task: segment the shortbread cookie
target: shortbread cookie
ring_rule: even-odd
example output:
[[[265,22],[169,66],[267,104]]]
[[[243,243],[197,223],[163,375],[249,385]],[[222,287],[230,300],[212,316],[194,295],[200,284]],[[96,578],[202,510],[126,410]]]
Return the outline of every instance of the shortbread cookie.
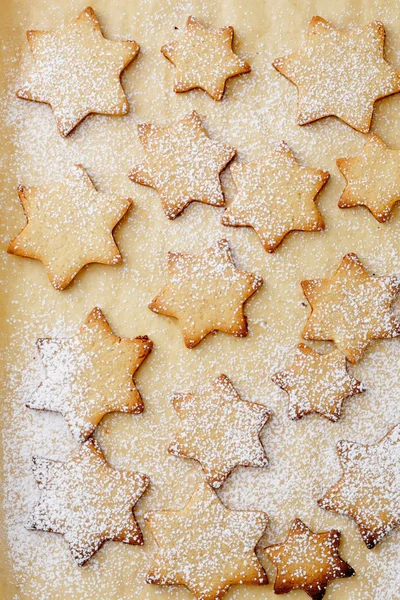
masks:
[[[238,194],[223,216],[222,221],[223,225],[253,227],[267,252],[273,252],[290,231],[319,231],[324,229],[323,219],[315,204],[315,197],[330,177],[328,172],[300,166],[286,143],[282,142],[277,149],[263,160],[252,163],[232,165],[230,169]]]
[[[134,413],[141,413],[144,408],[141,397],[132,379],[133,375],[151,351],[153,343],[146,337],[139,337],[132,339],[118,337],[113,334],[100,308],[94,308],[77,334],[70,338],[50,338],[37,340],[37,347],[45,372],[43,381],[27,402],[27,406],[34,409],[60,412],[64,417],[76,441],[82,443],[92,434],[103,416],[111,412]]]
[[[132,200],[114,195],[97,192],[89,176],[81,165],[74,165],[64,179],[47,188],[19,187],[19,197],[27,219],[27,224],[16,238],[9,244],[8,253],[40,260],[44,265],[50,281],[55,289],[64,290],[84,266],[91,263],[114,265],[122,262],[122,258],[112,234],[113,230],[132,204]]]
[[[120,81],[121,72],[129,65],[139,52],[139,45],[132,41],[111,41],[104,38],[98,21],[93,9],[88,6],[79,16],[64,27],[53,31],[28,31],[27,36],[33,60],[31,71],[27,80],[17,92],[18,97],[49,104],[53,111],[60,134],[66,136],[88,115],[92,113],[111,115],[125,115],[128,111],[128,103]]]
[[[224,206],[224,198],[219,177],[220,173],[235,155],[235,149],[225,144],[214,141],[209,138],[202,125],[199,115],[194,111],[168,127],[158,127],[151,124],[138,124],[139,139],[144,147],[146,157],[142,162],[135,166],[129,176],[131,180],[137,183],[154,188],[160,194],[162,206],[167,217],[174,220],[191,202],[200,202],[214,206]]]
[[[335,530],[314,534],[300,519],[295,519],[291,527],[287,540],[282,544],[275,545],[265,548],[264,552],[277,568],[277,574],[274,586],[275,594],[285,594],[297,589],[303,590],[314,600],[321,600],[325,595],[328,583],[334,579],[352,577],[355,573],[353,568],[340,558],[339,549],[341,533]]]
[[[400,152],[389,148],[376,134],[370,134],[361,154],[348,158],[341,158],[336,161],[339,168],[347,181],[346,187],[339,201],[338,206],[344,208],[359,206],[366,206],[379,222],[386,222],[389,218],[393,205],[400,200]]]
[[[274,60],[273,66],[297,86],[299,95],[298,108],[298,125],[304,125],[327,116],[336,116],[355,129],[365,133],[370,129],[375,101],[399,91],[399,74],[384,60],[384,48],[385,30],[382,23],[375,21],[363,27],[342,31],[336,29],[329,23],[320,17],[313,17],[310,23],[308,39],[300,49],[284,57]]]
[[[257,558],[254,549],[268,523],[268,516],[264,512],[230,510],[225,507],[211,487],[206,483],[201,483],[185,508],[177,511],[151,512],[144,516],[158,545],[158,553],[147,576],[147,583],[167,585],[185,585],[198,600],[220,600],[231,585],[248,583],[261,585],[268,583],[267,575]]]
[[[187,20],[185,31],[178,41],[171,42],[162,47],[160,52],[176,66],[176,73],[174,83],[174,92],[185,92],[197,88],[204,90],[215,100],[221,100],[224,94],[226,82],[229,78],[252,71],[250,65],[235,54],[232,49],[234,30],[231,26],[218,29],[205,29],[195,18],[190,16]]]
[[[198,255],[183,253],[168,253],[169,282],[150,304],[149,308],[154,312],[179,319],[185,344],[189,348],[193,348],[211,332],[220,331],[239,337],[245,337],[247,333],[247,323],[243,307],[244,303],[261,287],[263,280],[258,275],[237,270],[233,262],[228,242],[223,239]]]
[[[363,445],[355,442],[341,441],[337,443],[337,450],[343,471],[343,476],[336,484],[332,486],[318,502],[321,507],[350,517],[355,521],[359,528],[362,538],[369,549],[373,548],[387,535],[395,528],[400,525],[400,424],[389,431],[384,438],[374,445]]]
[[[213,383],[209,390],[203,394],[175,394],[172,399],[172,405],[179,415],[181,426],[169,448],[169,452],[177,456],[194,459],[200,463],[207,481],[212,487],[217,488],[221,485],[236,466],[255,467],[267,467],[268,461],[259,437],[261,431],[270,417],[270,412],[264,405],[243,401],[226,375],[220,375]]]
[[[98,444],[92,439],[84,444],[73,459],[65,463],[37,457],[33,457],[33,470],[35,478],[42,491],[41,496],[28,519],[26,525],[28,529],[57,533],[63,535],[69,546],[72,555],[80,567],[84,565],[99,549],[107,541],[116,541],[134,545],[143,545],[142,535],[133,513],[133,508],[148,486],[149,482],[148,476],[138,473],[115,470],[108,465]]]
[[[346,357],[338,350],[325,354],[318,353],[304,344],[299,344],[296,350],[294,362],[291,368],[274,374],[271,380],[288,393],[289,398],[288,417],[294,420],[300,419],[306,415],[313,413],[319,414],[332,421],[337,421],[340,417],[344,399],[366,390],[361,382],[348,374]]]
[[[371,340],[396,337],[400,335],[400,320],[393,314],[392,305],[400,288],[400,279],[396,276],[377,277],[368,275],[361,262],[355,254],[351,253],[344,256],[340,265],[333,277],[329,279],[318,279],[300,282],[304,293],[311,307],[311,313],[303,332],[303,339],[333,341],[348,360],[354,363],[360,359]]]

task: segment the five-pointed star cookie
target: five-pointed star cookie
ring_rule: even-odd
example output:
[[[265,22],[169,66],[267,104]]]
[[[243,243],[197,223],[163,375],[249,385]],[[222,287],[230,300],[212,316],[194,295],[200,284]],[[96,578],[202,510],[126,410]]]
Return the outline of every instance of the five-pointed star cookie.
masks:
[[[287,539],[284,543],[271,546],[264,549],[265,554],[273,562],[277,569],[277,574],[274,586],[275,594],[285,594],[297,589],[303,590],[314,600],[322,600],[325,594],[328,583],[333,579],[351,577],[355,573],[352,567],[342,560],[339,554],[341,532],[334,530],[314,534],[300,519],[295,519],[292,525]]]
[[[268,583],[267,576],[256,556],[254,549],[267,526],[268,518],[264,512],[230,510],[225,507],[211,487],[206,483],[201,483],[184,510],[151,512],[144,516],[157,543],[158,553],[147,576],[147,583],[170,585],[184,585],[193,593],[197,600],[220,600],[231,585],[241,583],[264,584]]]
[[[228,145],[211,140],[208,136],[202,125],[199,115],[194,111],[168,127],[160,127],[150,124],[138,124],[139,137],[145,151],[145,159],[133,169],[129,176],[131,180],[137,183],[154,188],[160,195],[163,208],[166,215],[169,219],[174,219],[192,202],[196,201],[215,206],[224,206],[224,198],[219,177],[220,173],[234,156],[236,151]]]
[[[358,526],[362,537],[368,548],[373,548],[387,535],[395,528],[400,525],[400,425],[396,425],[386,436],[377,443],[372,445],[363,445],[358,443],[346,441],[340,441],[337,446],[337,450],[343,471],[343,476],[317,503],[322,507],[353,518]]]
[[[303,125],[327,116],[336,116],[355,129],[365,133],[369,131],[371,123],[375,101],[400,90],[398,73],[384,60],[384,47],[385,31],[382,23],[375,21],[361,28],[344,31],[339,31],[321,17],[314,17],[310,22],[308,39],[301,49],[273,62],[273,66],[297,86],[299,98],[298,105],[299,109],[298,124]]]
[[[48,188],[19,187],[19,197],[27,219],[27,224],[16,238],[9,244],[8,253],[40,260],[45,267],[50,281],[55,289],[61,290],[67,287],[81,269],[87,264],[94,263],[113,265],[121,262],[122,258],[112,234],[113,230],[132,204],[132,200],[115,195],[97,192],[89,176],[81,165],[75,165],[67,174],[65,178]]]
[[[113,115],[125,115],[128,111],[128,104],[120,80],[121,73],[129,65],[139,52],[139,45],[132,41],[111,41],[104,38],[96,16],[92,8],[88,6],[79,16],[64,27],[53,31],[28,31],[27,36],[33,60],[32,69],[29,78],[17,92],[18,97],[49,104],[52,108],[60,134],[67,136],[88,114],[95,113]]]
[[[392,338],[400,335],[400,320],[393,314],[392,304],[400,288],[400,279],[396,276],[377,277],[368,275],[361,262],[355,254],[351,253],[344,256],[340,265],[332,278],[310,280],[301,282],[304,293],[311,307],[311,313],[303,332],[303,339],[333,341],[350,362],[355,363],[361,358],[370,341],[374,339]]]
[[[94,431],[103,416],[111,412],[138,413],[143,412],[143,402],[132,378],[136,371],[152,349],[152,342],[146,337],[139,337],[132,339],[118,337],[113,334],[100,308],[94,308],[77,334],[70,338],[50,338],[37,340],[37,347],[45,372],[43,381],[27,402],[27,406],[34,409],[60,412],[65,418],[73,436],[79,442],[84,442]]]
[[[315,204],[315,197],[329,178],[329,173],[321,170],[301,167],[296,160],[292,152],[285,142],[282,142],[275,151],[265,159],[253,163],[232,165],[230,169],[234,182],[238,190],[238,195],[222,217],[223,225],[253,227],[267,252],[273,252],[290,231],[319,231],[324,229],[324,222]]]
[[[261,287],[263,280],[258,275],[237,270],[233,262],[228,242],[222,239],[200,254],[194,255],[183,253],[168,253],[169,282],[150,304],[149,308],[154,312],[179,319],[185,344],[188,348],[192,348],[210,333],[216,331],[221,331],[239,337],[245,337],[247,333],[247,323],[243,307],[244,303]]]
[[[179,41],[170,42],[161,48],[161,53],[175,65],[176,69],[174,92],[185,92],[197,88],[204,90],[215,100],[222,100],[225,89],[226,81],[230,78],[251,71],[251,67],[233,52],[232,47],[234,32],[233,27],[226,27],[219,29],[205,29],[195,18],[190,16],[187,20],[186,28]]]
[[[288,393],[289,399],[288,415],[292,420],[300,419],[306,415],[313,413],[319,414],[332,421],[336,421],[340,418],[343,400],[357,393],[363,392],[365,389],[361,382],[349,375],[347,370],[346,357],[338,350],[325,354],[318,353],[304,344],[299,344],[296,350],[294,363],[291,368],[274,374],[271,380]]]
[[[370,134],[361,154],[348,158],[341,158],[336,161],[339,168],[348,183],[337,205],[341,208],[345,208],[357,206],[366,206],[379,222],[386,222],[389,218],[393,205],[400,200],[400,152],[389,148],[376,134]]]
[[[134,545],[143,545],[142,535],[133,513],[133,508],[148,486],[149,482],[148,476],[138,473],[115,470],[108,465],[98,444],[92,439],[84,444],[73,459],[65,463],[37,457],[33,457],[33,470],[35,478],[42,491],[41,497],[29,517],[26,525],[28,529],[57,533],[63,535],[76,562],[81,566],[93,556],[106,541],[116,541]]]
[[[205,394],[175,394],[172,400],[172,405],[180,417],[181,427],[169,447],[169,452],[177,456],[195,459],[200,463],[208,483],[215,488],[220,487],[235,466],[265,467],[269,464],[259,437],[261,431],[270,417],[270,412],[265,406],[242,400],[226,375],[220,375],[213,383],[210,389]]]

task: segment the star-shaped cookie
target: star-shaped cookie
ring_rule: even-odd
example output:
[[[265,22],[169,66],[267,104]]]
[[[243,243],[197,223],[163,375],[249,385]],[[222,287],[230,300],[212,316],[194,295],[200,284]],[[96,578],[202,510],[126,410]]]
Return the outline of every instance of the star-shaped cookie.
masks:
[[[104,38],[97,18],[92,8],[88,6],[80,15],[66,26],[54,31],[28,31],[27,36],[33,60],[31,71],[27,80],[17,92],[18,97],[25,99],[49,104],[53,111],[60,134],[66,136],[88,115],[92,113],[111,115],[125,115],[128,111],[128,103],[120,81],[121,72],[129,65],[139,52],[139,45],[132,41],[111,41]]]
[[[373,548],[387,535],[395,528],[400,525],[400,424],[389,431],[386,436],[377,443],[372,445],[363,445],[355,442],[345,441],[340,441],[337,446],[337,450],[343,471],[343,476],[336,484],[332,486],[318,502],[321,507],[350,517],[354,519],[359,528],[362,537],[368,548]]]
[[[286,56],[275,60],[272,65],[297,86],[299,98],[298,105],[298,125],[304,125],[327,116],[336,116],[356,130],[366,133],[370,129],[375,101],[399,91],[399,74],[384,60],[384,50],[385,30],[382,23],[375,21],[361,28],[339,31],[321,17],[313,17],[310,23],[308,39],[300,49]]]
[[[226,81],[230,78],[251,71],[251,67],[233,52],[232,47],[234,32],[233,27],[226,27],[219,29],[205,29],[194,17],[190,16],[187,20],[185,32],[181,36],[180,40],[168,43],[162,47],[161,51],[167,59],[171,61],[176,67],[176,73],[174,83],[174,92],[185,92],[197,88],[204,90],[215,100],[222,100],[225,89]]]
[[[219,175],[236,153],[235,149],[225,144],[211,140],[204,129],[199,115],[194,111],[168,127],[160,127],[150,124],[138,124],[139,138],[145,150],[145,159],[133,168],[129,176],[132,181],[155,189],[160,194],[162,206],[167,217],[174,220],[191,202],[200,202],[214,206],[224,206],[224,198]]]
[[[63,415],[76,441],[83,442],[92,434],[103,416],[111,412],[134,413],[141,413],[144,407],[141,397],[132,379],[133,375],[151,351],[153,343],[146,337],[139,337],[132,339],[118,337],[113,334],[100,308],[94,308],[77,334],[70,338],[50,338],[37,340],[37,347],[45,372],[42,382],[27,402],[27,406],[34,409],[56,411]]]
[[[357,206],[366,206],[375,218],[380,222],[384,222],[389,219],[393,205],[400,200],[400,152],[389,148],[376,134],[370,134],[361,154],[352,157],[337,159],[337,165],[347,181],[346,187],[338,203],[339,208],[347,208]]]
[[[33,457],[33,470],[35,478],[42,491],[41,496],[29,517],[26,525],[28,529],[57,533],[63,535],[69,546],[71,553],[79,566],[84,565],[99,549],[107,541],[116,541],[134,545],[143,545],[142,535],[133,513],[133,508],[148,486],[149,482],[148,476],[138,473],[115,470],[108,465],[98,444],[92,439],[84,444],[73,459],[65,463],[37,457]]]
[[[340,558],[339,551],[340,539],[341,535],[339,531],[333,530],[314,534],[300,519],[295,519],[292,525],[287,539],[284,543],[271,546],[264,549],[265,554],[273,562],[277,569],[277,574],[274,586],[275,594],[285,594],[297,589],[303,590],[314,600],[320,600],[324,597],[328,583],[333,579],[350,577],[355,574],[353,568]]]
[[[81,165],[74,165],[64,179],[47,188],[39,188],[20,186],[19,197],[27,219],[27,224],[20,233],[11,243],[8,249],[8,253],[39,260],[43,263],[50,281],[55,289],[64,290],[84,266],[91,263],[114,265],[122,262],[122,258],[112,234],[113,230],[132,204],[133,200],[110,194],[97,192],[89,176]]]
[[[228,242],[222,239],[198,255],[183,253],[168,253],[169,282],[148,306],[154,312],[176,318],[180,323],[185,344],[188,348],[193,348],[211,332],[220,331],[239,337],[245,337],[247,333],[247,323],[243,307],[244,303],[261,287],[263,280],[258,275],[237,270],[233,262]]]
[[[344,256],[340,265],[332,278],[310,280],[301,282],[304,293],[311,307],[311,313],[302,334],[304,339],[333,341],[350,362],[356,363],[362,356],[370,341],[376,339],[392,338],[400,335],[400,320],[393,314],[392,305],[400,288],[400,279],[396,276],[369,276],[358,257],[351,253]]]
[[[169,452],[177,456],[194,459],[200,463],[208,483],[215,488],[220,487],[230,473],[236,466],[255,467],[264,467],[269,464],[259,437],[261,431],[270,417],[270,412],[264,405],[243,401],[226,375],[220,375],[213,383],[209,390],[203,394],[175,394],[172,399],[172,404],[180,418],[181,426],[169,448]]]
[[[267,252],[273,252],[290,231],[319,231],[324,229],[323,219],[315,204],[315,197],[329,178],[328,172],[300,166],[286,143],[282,142],[277,149],[264,159],[252,163],[231,165],[230,169],[238,194],[221,219],[224,225],[253,227]]]
[[[365,389],[361,382],[348,374],[346,357],[338,350],[325,354],[318,353],[304,344],[299,344],[296,350],[294,362],[291,368],[274,374],[271,380],[288,393],[289,398],[288,417],[294,420],[300,419],[306,415],[313,413],[319,414],[332,421],[337,421],[341,415],[343,400],[357,393],[363,392]]]
[[[201,483],[185,508],[177,511],[151,512],[144,516],[158,545],[158,553],[147,576],[147,583],[167,585],[185,585],[198,600],[220,600],[231,585],[241,583],[264,584],[268,583],[267,576],[256,556],[254,549],[267,526],[268,518],[264,512],[230,510],[225,507],[211,487],[206,483]]]

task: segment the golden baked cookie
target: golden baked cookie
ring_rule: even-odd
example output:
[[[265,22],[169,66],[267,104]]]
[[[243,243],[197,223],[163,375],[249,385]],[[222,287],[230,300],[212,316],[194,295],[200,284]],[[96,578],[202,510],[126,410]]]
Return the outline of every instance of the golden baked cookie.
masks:
[[[201,483],[185,508],[177,511],[168,510],[148,513],[145,518],[157,543],[158,553],[147,576],[147,583],[167,585],[185,585],[198,600],[220,600],[231,585],[248,583],[261,585],[268,583],[267,575],[257,558],[254,550],[268,523],[268,515],[259,511],[246,511],[230,510],[224,506],[213,489],[206,483]]]
[[[193,348],[211,332],[219,331],[243,338],[247,335],[247,322],[244,313],[243,305],[261,286],[263,282],[261,276],[237,270],[233,262],[228,242],[222,238],[210,248],[197,255],[182,253],[168,253],[169,281],[148,307],[154,312],[178,319],[182,329],[185,345],[189,348]]]
[[[235,149],[225,144],[214,141],[209,138],[196,111],[193,111],[178,121],[167,127],[160,127],[150,124],[138,124],[139,138],[145,150],[145,159],[133,168],[129,176],[132,181],[155,189],[159,193],[164,211],[168,218],[174,219],[192,202],[196,201],[215,206],[224,206],[224,198],[219,177],[220,173],[235,155]]]
[[[290,231],[319,231],[324,229],[324,221],[315,204],[315,197],[330,177],[326,171],[302,167],[297,162],[292,152],[285,142],[281,143],[267,158],[251,163],[239,163],[231,166],[230,170],[238,192],[237,196],[221,218],[224,225],[253,227],[266,251],[273,252]]]
[[[320,17],[316,16],[310,21],[308,39],[299,50],[272,62],[275,68],[297,86],[299,95],[298,106],[298,125],[304,125],[327,116],[336,116],[356,130],[366,133],[370,129],[375,101],[399,91],[399,74],[384,60],[384,50],[385,30],[382,23],[374,21],[363,27],[342,31],[337,29]]]
[[[206,393],[202,394],[175,394],[172,399],[172,404],[179,416],[181,426],[169,447],[169,452],[177,456],[194,459],[200,463],[208,483],[215,488],[220,487],[230,473],[236,466],[253,467],[267,467],[268,461],[259,437],[261,431],[270,417],[270,412],[264,405],[243,401],[226,375],[219,375]]]

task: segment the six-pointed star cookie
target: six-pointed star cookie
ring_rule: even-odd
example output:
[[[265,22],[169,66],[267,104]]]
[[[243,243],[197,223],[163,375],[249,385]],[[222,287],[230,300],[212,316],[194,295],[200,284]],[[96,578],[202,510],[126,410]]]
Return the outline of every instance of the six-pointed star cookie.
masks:
[[[356,379],[348,374],[347,370],[346,357],[338,350],[325,354],[318,353],[304,344],[299,344],[296,350],[294,363],[291,368],[274,374],[271,380],[288,393],[289,399],[288,416],[292,419],[300,419],[304,416],[313,413],[319,414],[332,421],[336,421],[340,418],[343,400],[348,397],[365,390],[364,386]]]
[[[301,49],[273,62],[273,66],[297,86],[299,97],[299,107],[298,124],[303,125],[324,117],[334,115],[361,132],[369,132],[375,101],[379,99],[399,91],[399,76],[395,71],[384,59],[384,44],[385,32],[383,24],[379,22],[372,22],[362,28],[340,31],[320,17],[314,17],[310,22],[308,39]]]
[[[318,502],[321,507],[353,518],[358,526],[362,537],[368,548],[372,548],[394,529],[400,525],[400,425],[396,425],[386,436],[377,443],[372,445],[365,445],[348,441],[340,441],[337,446],[337,450],[343,471],[343,476],[336,484],[332,486]]]
[[[336,530],[332,530],[315,534],[299,519],[295,519],[291,527],[287,540],[282,544],[275,545],[265,548],[264,552],[277,568],[277,574],[274,586],[275,594],[285,594],[297,589],[302,589],[314,600],[322,600],[325,594],[328,583],[334,579],[354,576],[354,571],[352,567],[342,560],[339,554],[340,532]]]
[[[359,206],[366,206],[379,222],[386,222],[389,218],[393,205],[400,200],[400,152],[389,148],[376,134],[370,134],[361,154],[348,158],[341,158],[336,161],[339,168],[347,181],[346,187],[339,201],[338,206],[344,208]]]
[[[181,428],[170,445],[168,451],[177,456],[195,459],[201,464],[208,483],[215,488],[220,487],[235,466],[265,467],[269,464],[259,437],[260,432],[270,417],[270,412],[264,405],[243,401],[226,375],[220,375],[213,383],[210,389],[205,394],[175,394],[172,400],[172,405],[179,415],[181,423]]]
[[[180,40],[168,43],[161,48],[161,53],[175,65],[176,69],[174,92],[185,92],[195,88],[199,88],[205,91],[216,100],[221,100],[225,90],[226,81],[230,78],[251,71],[251,67],[233,52],[232,47],[234,32],[233,27],[226,27],[219,29],[206,29],[194,18],[190,16],[187,21],[185,30]]]
[[[267,252],[273,252],[288,233],[292,231],[319,231],[324,229],[324,222],[314,202],[315,197],[329,178],[329,173],[321,170],[301,167],[297,162],[292,152],[285,142],[282,142],[274,152],[264,159],[253,163],[232,165],[230,169],[238,194],[223,216],[222,221],[223,225],[253,227]]]
[[[87,562],[106,541],[117,541],[133,545],[143,545],[142,535],[133,513],[133,508],[149,484],[148,476],[138,473],[115,470],[108,465],[101,450],[95,441],[91,439],[82,446],[76,456],[66,463],[35,457],[33,459],[33,470],[35,478],[42,491],[41,497],[30,515],[26,524],[28,529],[57,533],[63,535],[75,560],[81,566]]]
[[[237,270],[233,262],[228,242],[222,239],[199,255],[193,255],[185,253],[168,253],[169,282],[154,300],[150,303],[149,308],[154,312],[177,318],[182,328],[185,345],[189,348],[193,348],[208,334],[214,331],[220,331],[239,337],[245,337],[247,333],[247,323],[243,308],[244,303],[261,287],[263,280],[258,275]]]
[[[311,307],[311,313],[303,332],[303,339],[333,341],[351,362],[355,363],[361,358],[370,341],[374,339],[392,338],[400,335],[400,322],[392,312],[392,304],[400,288],[400,279],[395,276],[376,277],[368,275],[361,262],[355,254],[351,253],[345,256],[333,277],[329,279],[317,279],[300,282],[304,293]]]
[[[55,289],[61,290],[67,287],[81,269],[89,263],[97,263],[112,265],[120,263],[122,258],[112,234],[114,228],[132,204],[132,200],[109,194],[97,192],[91,180],[81,165],[76,165],[66,174],[66,178],[48,188],[19,187],[19,197],[27,219],[27,224],[20,233],[11,243],[8,249],[8,253],[39,260],[44,264],[50,281]]]
[[[94,308],[77,334],[70,338],[60,338],[38,339],[37,346],[45,372],[43,381],[27,402],[27,406],[34,409],[57,411],[63,415],[75,439],[79,442],[84,442],[92,433],[105,414],[112,412],[139,413],[143,411],[143,401],[131,378],[152,349],[152,342],[146,337],[139,337],[132,339],[118,337],[113,334],[100,308]]]
[[[157,542],[158,553],[147,576],[147,583],[170,585],[185,585],[198,600],[220,600],[231,585],[241,583],[264,584],[268,583],[267,575],[258,560],[254,550],[268,523],[268,516],[262,512],[229,510],[223,505],[214,491],[208,484],[202,482],[184,510],[151,512],[144,516]]]
[[[99,23],[92,8],[88,7],[68,25],[55,31],[28,31],[27,36],[33,60],[32,69],[28,79],[16,94],[21,98],[46,103],[51,106],[56,119],[59,132],[65,137],[90,113],[113,115],[125,115],[128,111],[128,104],[120,80],[121,73],[139,53],[139,47],[134,41],[110,41],[103,37]]]
[[[224,198],[219,177],[220,173],[234,156],[236,151],[228,145],[211,140],[206,133],[202,125],[199,115],[194,111],[168,127],[164,128],[148,124],[138,124],[139,138],[145,150],[146,157],[141,163],[134,167],[129,176],[131,180],[142,185],[153,187],[160,195],[163,209],[168,218],[174,219],[183,211],[188,204],[195,201],[215,206],[224,206]]]

